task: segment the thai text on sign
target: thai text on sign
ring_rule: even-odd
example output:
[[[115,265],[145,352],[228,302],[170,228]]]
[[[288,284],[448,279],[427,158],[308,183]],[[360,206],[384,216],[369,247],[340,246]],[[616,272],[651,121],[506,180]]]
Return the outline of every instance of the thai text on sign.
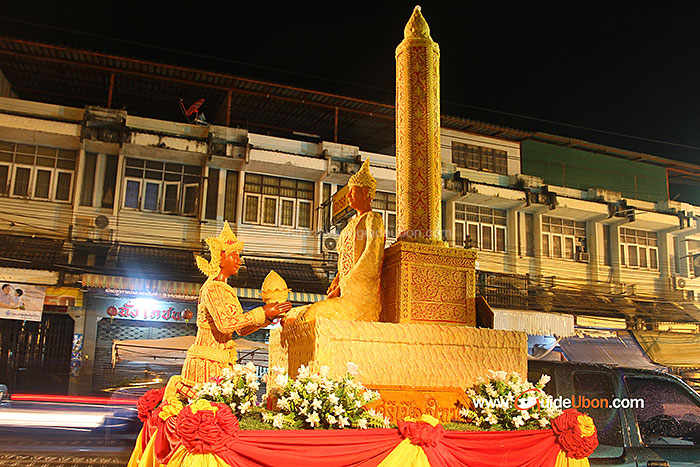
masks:
[[[188,310],[177,310],[171,306],[161,306],[149,307],[137,304],[129,300],[121,306],[111,306],[106,309],[107,315],[113,318],[123,318],[144,320],[165,321],[185,321],[192,318],[192,312],[187,313]]]

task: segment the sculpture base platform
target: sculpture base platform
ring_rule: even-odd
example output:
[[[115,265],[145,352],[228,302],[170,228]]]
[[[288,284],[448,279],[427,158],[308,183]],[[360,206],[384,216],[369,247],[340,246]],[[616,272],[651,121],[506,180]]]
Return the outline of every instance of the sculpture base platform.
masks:
[[[430,390],[458,392],[474,385],[479,377],[485,377],[489,369],[497,371],[516,371],[523,375],[527,373],[527,337],[525,333],[440,324],[406,324],[346,321],[321,318],[311,323],[296,323],[288,327],[273,330],[270,335],[270,366],[280,366],[287,369],[290,376],[295,377],[302,363],[317,372],[323,364],[330,368],[330,377],[337,378],[345,375],[348,361],[358,364],[360,368],[359,380],[364,384],[378,390],[387,404],[392,403],[417,413],[430,413],[431,403],[435,411],[455,409],[456,397],[429,397]],[[390,417],[392,409],[383,411]]]
[[[477,254],[475,250],[448,247],[408,241],[398,241],[385,250],[382,268],[381,283],[382,308],[380,321],[398,323],[427,323],[454,324],[472,326],[476,326],[475,295],[475,265]]]

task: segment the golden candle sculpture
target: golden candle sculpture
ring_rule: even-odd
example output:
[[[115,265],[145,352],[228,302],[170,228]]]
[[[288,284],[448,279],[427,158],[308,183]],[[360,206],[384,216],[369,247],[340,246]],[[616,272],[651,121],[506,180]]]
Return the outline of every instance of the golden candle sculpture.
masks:
[[[440,99],[439,46],[430,38],[430,29],[417,5],[404,30],[404,38],[396,50],[396,70],[397,226],[400,240],[385,251],[381,281],[382,307],[381,320],[386,322],[460,324],[475,326],[475,273],[476,251],[459,248],[448,248],[441,235],[441,208]]]
[[[360,365],[360,381],[381,392],[382,400],[374,404],[375,410],[397,421],[427,413],[445,422],[457,417],[455,402],[464,400],[464,391],[489,370],[516,371],[525,376],[527,369],[527,335],[521,332],[475,328],[475,271],[476,251],[462,248],[449,248],[441,238],[441,183],[439,85],[439,48],[430,37],[428,25],[417,6],[405,29],[405,37],[396,50],[397,80],[396,90],[397,166],[397,223],[401,238],[384,252],[380,284],[382,306],[380,322],[352,321],[324,318],[291,324],[270,333],[270,366],[283,366],[294,377],[302,364],[315,370],[328,365],[331,377],[343,377],[348,360]]]
[[[404,30],[404,38],[396,50],[396,107],[397,225],[398,237],[403,240],[445,245],[441,237],[441,173],[440,138],[440,82],[439,63],[440,53],[438,44],[431,39],[429,26],[422,15],[420,7],[416,6]]]

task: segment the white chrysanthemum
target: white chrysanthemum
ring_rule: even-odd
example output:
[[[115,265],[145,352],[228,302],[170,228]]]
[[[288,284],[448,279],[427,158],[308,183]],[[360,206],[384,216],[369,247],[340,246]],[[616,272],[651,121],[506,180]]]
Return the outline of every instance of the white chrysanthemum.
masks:
[[[329,402],[333,405],[337,405],[339,401],[339,398],[334,394],[330,394],[328,398]]]
[[[272,423],[273,427],[277,428],[282,429],[284,425],[284,416],[281,412],[272,418]]]
[[[233,374],[230,368],[228,367],[226,367],[222,369],[221,376],[226,379],[231,379],[233,375]]]
[[[476,392],[471,388],[467,390],[467,394],[470,399],[474,399],[475,395],[476,397]]]
[[[343,407],[339,405],[338,405],[333,408],[334,415],[340,415],[344,413],[345,411]]]
[[[311,370],[309,368],[302,364],[298,371],[298,374],[297,379],[302,380],[300,379],[305,379],[309,378],[311,374]]]
[[[539,412],[532,412],[534,413],[530,414],[531,418],[538,420],[540,416]]]
[[[363,418],[361,418],[357,421],[357,425],[359,429],[367,429],[368,427],[368,423],[367,419]]]
[[[357,400],[354,402],[354,406],[357,408],[363,407],[362,406],[363,404],[361,400]]]
[[[326,391],[330,392],[334,390],[337,385],[333,380],[322,378],[319,384]]]
[[[238,408],[242,415],[243,414],[244,414],[250,409],[251,403],[250,401],[248,401],[241,403],[238,407]]]
[[[249,383],[249,386],[252,390],[256,392],[259,390],[260,384],[258,381],[253,382]]]
[[[319,415],[315,412],[311,413],[306,419],[306,422],[308,422],[312,428],[319,424],[320,420]]]
[[[338,426],[341,428],[343,428],[350,425],[349,419],[348,418],[344,416],[340,416],[338,419]]]
[[[493,372],[492,379],[496,380],[497,381],[506,381],[508,376],[507,372],[503,371],[495,371],[497,372]]]
[[[347,373],[355,377],[359,375],[359,366],[356,364],[352,362],[348,362],[346,363],[347,369]]]
[[[497,392],[491,384],[492,383],[489,383],[485,385],[486,394],[490,396],[490,397],[494,397],[494,398],[498,396],[498,394]]]
[[[551,379],[551,377],[549,375],[543,374],[540,378],[536,385],[539,388],[543,388]]]
[[[244,376],[245,381],[249,384],[253,382],[256,382],[258,379],[257,375],[254,373],[246,373]]]
[[[288,399],[284,397],[282,397],[278,399],[277,403],[278,407],[284,410],[289,410],[289,408],[290,408]]]
[[[234,386],[230,381],[227,381],[221,384],[221,391],[224,396],[228,397],[232,396],[235,387]]]
[[[539,423],[541,427],[546,427],[549,423],[549,421],[547,419],[543,418],[539,420]]]
[[[525,410],[526,411],[521,411],[521,415],[522,419],[526,421],[530,419],[531,417],[529,411]]]
[[[485,418],[485,421],[489,423],[490,425],[494,425],[498,423],[498,420],[496,416],[492,414]]]
[[[279,387],[285,387],[287,384],[289,380],[288,375],[285,373],[281,374],[279,374],[275,377],[274,382],[275,385]]]
[[[518,416],[513,418],[513,423],[516,428],[524,425],[525,423],[522,417],[520,416]]]
[[[245,390],[244,388],[240,388],[235,391],[237,397],[241,398],[245,397]]]
[[[297,402],[301,400],[301,398],[298,392],[296,391],[291,391],[289,395],[289,397],[293,402]]]
[[[308,406],[304,406],[302,405],[299,409],[299,414],[303,415],[307,415],[308,413]]]
[[[315,394],[318,390],[318,384],[310,381],[304,386],[304,389],[310,394]]]
[[[322,407],[322,403],[319,399],[315,398],[311,404],[311,405],[313,408],[318,410],[319,409]]]
[[[335,416],[331,414],[328,414],[326,418],[326,419],[330,425],[333,425],[338,422]]]

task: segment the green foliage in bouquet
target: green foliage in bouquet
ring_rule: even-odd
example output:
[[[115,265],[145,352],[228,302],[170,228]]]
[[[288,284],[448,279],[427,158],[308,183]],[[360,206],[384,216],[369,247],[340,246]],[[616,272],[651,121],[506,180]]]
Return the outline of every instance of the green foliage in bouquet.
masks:
[[[188,402],[192,403],[200,399],[227,404],[238,418],[250,411],[253,406],[257,405],[257,392],[260,386],[254,364],[250,362],[245,365],[236,364],[231,369],[224,368],[221,375],[208,382],[194,385],[195,397]]]
[[[356,378],[358,371],[358,366],[349,361],[347,374],[338,382],[328,377],[329,368],[323,365],[319,372],[311,372],[309,368],[302,365],[296,379],[291,379],[282,368],[272,368],[266,377],[270,395],[275,398],[279,412],[267,411],[263,413],[263,421],[269,423],[275,428],[283,429],[310,428],[334,429],[351,427],[360,429],[386,427],[390,426],[388,419],[371,410],[366,410],[364,406],[379,399],[379,394],[364,387]]]
[[[480,378],[475,386],[466,392],[472,403],[472,407],[461,407],[459,413],[462,421],[469,422],[483,429],[490,430],[520,430],[549,428],[552,419],[561,414],[561,410],[556,409],[553,405],[550,397],[543,391],[544,387],[551,378],[547,375],[543,375],[535,385],[525,380],[516,372],[507,373],[503,371],[498,372],[490,370],[488,379]]]

